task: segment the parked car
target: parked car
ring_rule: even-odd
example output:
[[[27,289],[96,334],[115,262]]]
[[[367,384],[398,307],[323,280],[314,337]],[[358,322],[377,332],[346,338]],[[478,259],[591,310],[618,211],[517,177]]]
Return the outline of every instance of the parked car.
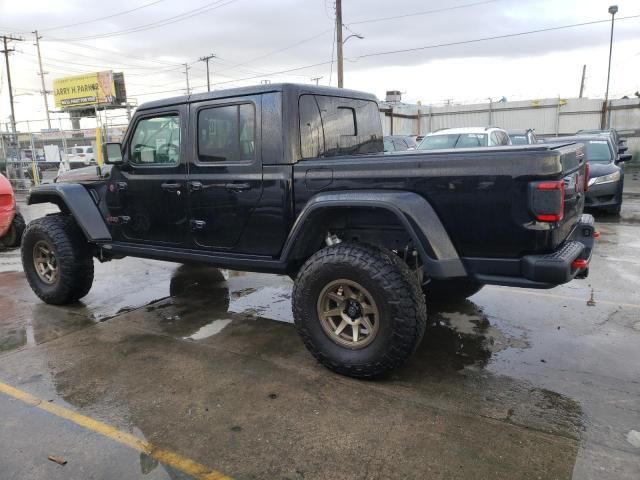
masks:
[[[0,246],[13,248],[19,246],[25,226],[25,222],[23,217],[18,211],[12,186],[8,179],[4,175],[0,174]]]
[[[384,136],[384,152],[402,151],[415,150],[417,145],[415,141],[413,136],[394,135],[392,136]]]
[[[468,127],[464,128],[450,128],[440,130],[427,134],[418,146],[417,150],[429,150],[459,148],[489,147],[510,145],[511,142],[506,131],[502,129],[494,127]]]
[[[88,166],[96,163],[95,155],[94,150],[92,146],[75,146],[66,149],[66,153],[67,159],[72,166],[71,168],[77,168],[81,165],[78,164],[84,164],[84,166]]]
[[[613,145],[617,147],[618,153],[623,154],[628,151],[628,147],[625,139],[621,139],[616,129],[602,129],[604,130],[597,129],[587,130],[589,129],[584,129],[577,132],[576,131],[576,135],[601,135],[608,136],[611,140]]]
[[[507,130],[512,145],[530,145],[538,143],[538,140],[535,134],[534,129],[526,129],[522,130]]]
[[[147,103],[137,109],[122,143],[105,144],[105,161],[112,166],[109,176],[68,182],[51,183],[31,190],[28,204],[51,202],[60,206],[60,213],[32,221],[24,232],[22,260],[26,278],[34,292],[48,304],[67,304],[88,294],[94,278],[93,260],[108,261],[130,256],[288,275],[294,279],[292,306],[295,325],[306,347],[322,364],[342,374],[363,378],[377,377],[405,362],[416,349],[427,327],[426,300],[464,299],[490,284],[546,289],[587,275],[594,244],[594,217],[583,214],[582,183],[572,190],[564,190],[565,178],[585,177],[586,164],[576,145],[462,149],[454,151],[419,151],[403,155],[384,155],[379,107],[374,95],[349,90],[309,85],[271,84],[209,92]],[[35,245],[46,246],[47,255],[33,254]]]
[[[618,152],[610,136],[598,134],[585,134],[576,136],[548,138],[546,143],[561,143],[578,142],[584,144],[585,152],[589,166],[588,190],[586,194],[585,207],[602,210],[612,214],[620,214],[623,200],[624,176],[624,170],[621,165],[630,160],[632,155]]]

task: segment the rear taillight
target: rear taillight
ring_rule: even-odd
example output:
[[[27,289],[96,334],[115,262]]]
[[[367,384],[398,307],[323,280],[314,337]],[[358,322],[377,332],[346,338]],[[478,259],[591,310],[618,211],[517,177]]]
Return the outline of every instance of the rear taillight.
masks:
[[[531,185],[531,207],[537,221],[546,222],[556,222],[562,220],[564,214],[565,198],[565,187],[564,180],[552,181],[533,182]]]
[[[589,178],[590,168],[589,163],[586,163],[585,166],[585,171],[584,176],[585,174],[584,183],[584,192],[587,192],[588,190],[589,182]]]

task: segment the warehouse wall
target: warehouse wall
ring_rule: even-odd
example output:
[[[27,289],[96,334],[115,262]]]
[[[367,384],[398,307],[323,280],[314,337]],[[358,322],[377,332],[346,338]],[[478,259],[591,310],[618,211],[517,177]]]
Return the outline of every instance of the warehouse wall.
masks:
[[[596,129],[600,127],[603,100],[580,98],[567,99],[552,98],[546,99],[498,103],[497,102],[467,105],[454,105],[434,107],[418,105],[381,103],[381,114],[384,134],[420,135],[443,128],[481,126],[493,125],[508,129],[518,129],[533,128],[539,136],[567,135],[572,134],[581,129]],[[609,124],[620,132],[627,140],[631,153],[634,153],[634,161],[640,161],[640,100],[635,99],[627,100],[611,100],[609,115]]]

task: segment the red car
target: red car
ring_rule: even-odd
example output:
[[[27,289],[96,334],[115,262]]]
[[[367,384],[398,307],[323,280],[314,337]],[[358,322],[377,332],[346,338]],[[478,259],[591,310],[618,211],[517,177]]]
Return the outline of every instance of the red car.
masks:
[[[0,173],[0,246],[9,247],[16,247],[20,245],[21,238],[25,227],[24,219],[20,213],[18,213],[13,190],[9,181]]]

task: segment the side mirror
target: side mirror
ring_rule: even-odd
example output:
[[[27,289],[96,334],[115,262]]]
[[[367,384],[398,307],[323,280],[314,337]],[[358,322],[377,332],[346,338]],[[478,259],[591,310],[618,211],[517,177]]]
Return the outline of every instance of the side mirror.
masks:
[[[621,154],[620,156],[619,154],[618,161],[617,159],[616,163],[621,163],[631,161],[633,156],[632,154]]]
[[[618,153],[621,154],[622,154],[628,151],[629,147],[625,144],[620,144],[618,148]]]
[[[123,163],[122,152],[122,147],[121,143],[117,142],[108,142],[103,145],[103,158],[105,164],[114,165],[119,165]]]

